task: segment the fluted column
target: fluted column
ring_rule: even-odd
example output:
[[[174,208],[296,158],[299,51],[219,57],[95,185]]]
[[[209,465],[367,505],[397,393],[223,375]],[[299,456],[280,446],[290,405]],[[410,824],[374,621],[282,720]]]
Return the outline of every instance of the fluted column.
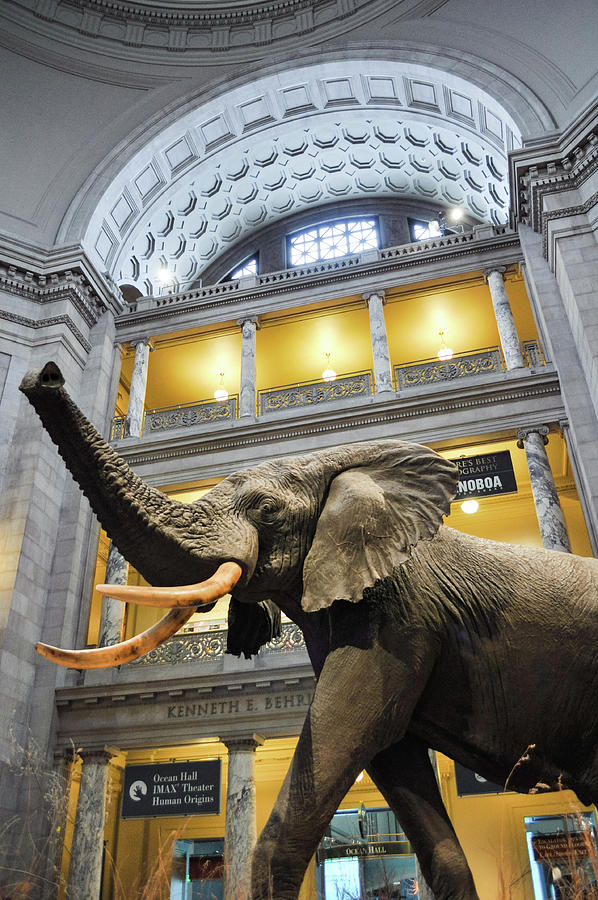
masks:
[[[254,417],[256,413],[256,333],[260,326],[257,317],[248,317],[237,321],[241,327],[242,339],[241,362],[240,405],[240,417],[249,416]]]
[[[370,330],[376,388],[376,394],[393,390],[392,372],[383,307],[385,300],[384,291],[376,291],[364,294],[363,298],[366,302],[369,310]]]
[[[78,752],[82,759],[81,777],[67,886],[67,896],[73,900],[100,900],[103,846],[108,765],[113,754],[105,750],[83,750]]]
[[[98,643],[99,647],[110,646],[121,642],[124,623],[126,605],[121,601],[104,595],[102,605]],[[112,541],[111,541],[108,554],[105,577],[105,584],[126,585],[129,567],[128,563],[120,553]]]
[[[483,272],[488,285],[492,301],[505,362],[508,370],[525,367],[519,340],[510,304],[506,290],[503,276],[506,269],[502,266],[495,266]]]
[[[224,895],[227,900],[250,900],[251,870],[251,860],[257,837],[256,818],[255,761],[255,751],[263,742],[263,738],[255,734],[247,737],[223,740],[228,750],[228,771],[226,805],[225,842],[225,886]]]
[[[571,553],[571,547],[553,476],[545,448],[548,441],[548,426],[533,426],[529,428],[521,428],[517,430],[518,447],[525,450],[530,477],[531,487],[543,545],[547,549]]]
[[[125,421],[125,437],[131,436],[140,437],[142,432],[149,361],[149,354],[153,347],[149,338],[145,338],[130,344],[135,347],[135,359],[130,388],[128,409]]]

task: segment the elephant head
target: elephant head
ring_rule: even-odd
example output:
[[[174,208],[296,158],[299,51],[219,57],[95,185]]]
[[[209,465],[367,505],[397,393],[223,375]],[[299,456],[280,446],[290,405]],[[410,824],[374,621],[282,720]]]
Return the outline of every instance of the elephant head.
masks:
[[[254,652],[272,636],[272,600],[289,597],[303,613],[313,612],[340,600],[359,602],[365,589],[392,573],[393,568],[405,561],[418,540],[432,540],[449,508],[458,478],[456,466],[426,447],[395,440],[359,443],[314,452],[310,455],[278,459],[231,475],[198,500],[189,504],[177,502],[144,483],[100,436],[67,394],[59,368],[52,362],[24,376],[20,389],[28,398],[109,536],[123,555],[154,588],[99,585],[100,592],[127,601],[173,609],[151,630],[115,647],[70,652],[37,644],[38,651],[60,664],[84,669],[119,664],[143,654],[179,629],[198,607],[210,604],[232,591],[235,624],[232,632],[229,618],[229,647],[234,652]]]

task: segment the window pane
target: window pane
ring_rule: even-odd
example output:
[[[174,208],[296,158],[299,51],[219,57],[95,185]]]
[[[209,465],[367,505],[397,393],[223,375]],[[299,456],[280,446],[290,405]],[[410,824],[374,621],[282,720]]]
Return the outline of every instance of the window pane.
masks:
[[[370,249],[376,249],[379,245],[377,223],[375,219],[352,219],[348,220],[326,223],[298,234],[290,235],[288,239],[289,263],[293,266],[305,265],[323,260],[335,259]]]
[[[230,280],[233,280],[253,274],[257,274],[257,258],[254,257],[247,260],[231,273]]]

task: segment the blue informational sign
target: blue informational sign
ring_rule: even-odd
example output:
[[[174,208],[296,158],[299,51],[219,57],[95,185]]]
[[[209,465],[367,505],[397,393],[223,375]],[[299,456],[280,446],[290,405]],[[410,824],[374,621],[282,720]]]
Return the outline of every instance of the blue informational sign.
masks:
[[[125,771],[122,804],[122,818],[144,818],[162,816],[219,814],[221,806],[221,760],[208,760],[191,762],[126,766]]]

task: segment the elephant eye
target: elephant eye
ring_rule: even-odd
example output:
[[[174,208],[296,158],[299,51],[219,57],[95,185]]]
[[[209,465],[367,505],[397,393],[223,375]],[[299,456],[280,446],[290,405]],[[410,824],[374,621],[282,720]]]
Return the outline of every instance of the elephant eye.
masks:
[[[269,496],[263,496],[256,499],[247,510],[247,515],[255,521],[264,524],[270,524],[276,519],[280,511],[281,506],[278,500]]]

